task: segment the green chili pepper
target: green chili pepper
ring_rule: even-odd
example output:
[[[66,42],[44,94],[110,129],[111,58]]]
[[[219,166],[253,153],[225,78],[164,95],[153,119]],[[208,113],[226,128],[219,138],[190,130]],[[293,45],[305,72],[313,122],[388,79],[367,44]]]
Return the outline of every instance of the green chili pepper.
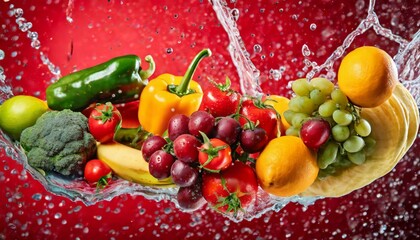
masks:
[[[147,83],[147,79],[155,72],[155,65],[152,56],[146,56],[145,60],[149,63],[149,69],[145,70],[141,70],[141,61],[139,57],[134,55],[126,55],[114,58],[104,63],[72,73],[61,78],[56,82],[50,85],[46,91],[46,99],[50,109],[57,110],[70,109],[74,111],[81,111],[93,103],[102,102],[107,102],[118,103],[132,101],[138,99],[141,92]]]

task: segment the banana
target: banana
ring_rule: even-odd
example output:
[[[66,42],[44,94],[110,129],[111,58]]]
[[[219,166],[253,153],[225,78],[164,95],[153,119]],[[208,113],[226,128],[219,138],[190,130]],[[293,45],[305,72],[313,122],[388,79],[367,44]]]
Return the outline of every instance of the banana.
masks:
[[[144,185],[151,186],[172,186],[173,184],[170,178],[163,180],[159,180],[154,177],[149,173],[148,164],[143,158],[141,151],[122,144],[114,142],[115,143],[103,144],[98,144],[97,149],[97,154],[98,158],[107,164],[113,171],[116,175],[126,180]]]
[[[304,192],[300,195],[307,196],[340,197],[367,185],[390,172],[395,166],[404,156],[414,142],[418,133],[419,123],[419,111],[414,99],[407,89],[402,84],[398,84],[391,97],[386,102],[379,106],[374,108],[364,108],[360,114],[369,121],[372,127],[372,136],[376,141],[375,149],[372,155],[368,158],[364,164],[345,169],[337,175],[331,176],[321,180],[317,180]]]

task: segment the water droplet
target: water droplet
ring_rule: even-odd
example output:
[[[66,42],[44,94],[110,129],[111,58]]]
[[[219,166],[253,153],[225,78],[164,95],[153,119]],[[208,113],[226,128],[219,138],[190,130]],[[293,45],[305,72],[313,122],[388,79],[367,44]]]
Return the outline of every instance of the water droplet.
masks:
[[[302,46],[302,52],[303,56],[307,57],[311,55],[311,51],[310,51],[308,46],[305,44]]]
[[[314,31],[315,29],[316,31],[317,25],[314,23],[312,23],[310,26],[310,30]]]
[[[280,71],[275,69],[271,69],[270,72],[270,74],[273,79],[274,80],[276,81],[280,80],[281,76],[282,76]]]
[[[234,20],[237,21],[239,19],[240,13],[238,9],[237,8],[233,8],[231,11],[231,13],[233,17]]]
[[[5,56],[5,55],[4,51],[0,49],[0,60],[3,60]]]
[[[62,214],[60,213],[56,213],[54,216],[55,219],[60,219],[62,216]]]
[[[357,0],[356,3],[356,9],[361,10],[363,10],[365,7],[365,1],[363,0]]]
[[[167,54],[171,54],[173,51],[173,49],[171,48],[167,48],[166,51]]]
[[[16,18],[20,18],[19,17],[23,16],[23,10],[21,8],[17,8],[15,9],[14,10],[14,14]]]
[[[73,18],[69,16],[67,16],[66,19],[69,23],[72,23],[73,22]]]
[[[22,17],[20,17],[15,20],[15,21],[19,26],[23,25],[26,21],[26,19]]]
[[[23,32],[25,32],[32,28],[32,24],[31,22],[28,22],[24,23],[20,25],[19,24],[19,29]]]
[[[254,50],[254,52],[258,53],[262,52],[262,46],[259,44],[255,44],[253,48]]]
[[[32,40],[36,40],[38,37],[38,33],[37,32],[29,31],[28,30],[27,37]]]
[[[165,208],[164,211],[165,214],[170,214],[172,211],[172,209],[170,208]]]
[[[34,39],[36,40],[31,41],[31,47],[36,48],[34,49],[39,49],[41,45],[39,40],[38,39]]]

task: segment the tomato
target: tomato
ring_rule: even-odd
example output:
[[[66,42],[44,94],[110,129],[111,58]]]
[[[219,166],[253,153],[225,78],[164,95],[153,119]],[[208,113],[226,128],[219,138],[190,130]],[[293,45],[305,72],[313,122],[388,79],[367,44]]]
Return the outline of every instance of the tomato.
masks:
[[[249,166],[239,161],[236,161],[226,169],[221,171],[218,173],[208,172],[204,172],[203,177],[203,183],[202,190],[203,196],[211,206],[220,211],[226,213],[232,213],[236,214],[239,210],[242,210],[251,205],[255,201],[258,188],[257,179],[253,169]]]
[[[113,140],[114,135],[117,129],[121,124],[122,118],[120,113],[116,107],[110,103],[104,104],[97,104],[90,114],[88,121],[89,127],[90,132],[96,140],[102,143],[108,142]]]
[[[241,127],[248,123],[248,120],[255,124],[266,131],[269,140],[273,139],[278,136],[280,128],[280,119],[276,111],[274,108],[265,103],[260,99],[252,98],[254,99],[247,99],[243,101],[241,107],[240,114],[245,117],[241,117],[239,120]]]
[[[208,112],[215,117],[219,117],[226,116],[236,113],[237,109],[238,109],[241,97],[240,93],[231,89],[230,87],[231,85],[229,78],[226,78],[226,84],[220,84],[213,82],[204,92],[203,98],[199,109]]]
[[[94,159],[89,161],[88,161],[85,166],[84,173],[84,177],[87,182],[92,185],[102,188],[108,185],[111,180],[112,176],[112,171],[110,167],[100,160],[98,159]]]
[[[231,153],[231,149],[228,144],[221,140],[216,138],[213,138],[206,142],[199,148],[199,154],[198,156],[200,165],[205,169],[211,171],[217,171],[225,169],[231,165],[232,161]]]

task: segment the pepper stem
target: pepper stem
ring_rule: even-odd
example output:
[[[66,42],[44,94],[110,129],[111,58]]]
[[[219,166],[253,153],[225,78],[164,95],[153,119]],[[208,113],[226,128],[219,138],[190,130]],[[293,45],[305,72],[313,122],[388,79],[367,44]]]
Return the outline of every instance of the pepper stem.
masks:
[[[149,78],[155,71],[155,63],[152,56],[151,55],[147,55],[145,58],[145,61],[149,64],[149,68],[145,70],[141,70],[139,73],[140,76],[142,80],[145,80]]]
[[[210,49],[204,49],[198,53],[193,60],[187,70],[182,79],[181,83],[176,87],[175,92],[178,95],[182,95],[180,96],[187,94],[189,89],[189,84],[198,65],[201,60],[205,57],[211,56],[212,53],[211,53]]]

